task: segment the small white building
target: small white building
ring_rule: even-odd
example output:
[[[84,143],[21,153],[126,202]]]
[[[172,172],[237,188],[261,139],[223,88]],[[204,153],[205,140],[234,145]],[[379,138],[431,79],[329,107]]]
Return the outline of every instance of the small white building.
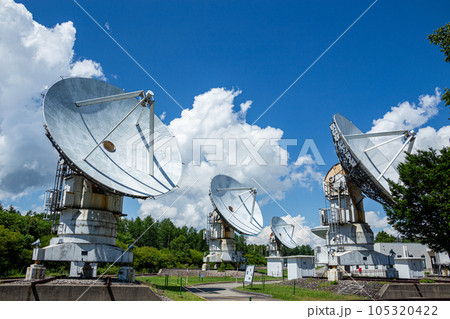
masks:
[[[266,257],[267,261],[267,274],[268,276],[277,277],[283,277],[283,271],[284,267],[283,266],[284,262],[284,258],[282,257],[278,257],[275,256],[271,257]]]
[[[395,253],[396,258],[412,257],[421,258],[424,265],[424,270],[432,274],[440,274],[442,269],[450,267],[450,259],[448,253],[445,252],[441,253],[437,253],[425,245],[417,243],[374,243],[374,250],[384,254],[390,254],[391,250]],[[397,261],[395,267],[397,269]]]
[[[291,256],[283,257],[286,259],[287,263],[288,280],[307,277],[315,277],[315,269],[314,256],[304,255],[297,255],[295,256]]]
[[[419,257],[401,257],[399,258],[395,258],[395,267],[398,273],[398,278],[402,279],[406,279],[423,278],[424,276],[424,265],[423,258]]]

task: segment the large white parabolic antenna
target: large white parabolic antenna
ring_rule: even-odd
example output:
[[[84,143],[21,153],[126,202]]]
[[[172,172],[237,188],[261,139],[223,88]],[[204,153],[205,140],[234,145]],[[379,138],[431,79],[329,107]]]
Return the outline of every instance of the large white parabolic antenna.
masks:
[[[153,93],[141,91],[126,93],[122,90],[106,82],[87,78],[67,78],[56,83],[48,89],[44,99],[44,116],[48,136],[59,153],[70,165],[72,169],[110,192],[122,195],[141,198],[155,197],[167,193],[177,185],[182,171],[181,157],[176,140],[159,118],[154,115],[154,106]]]
[[[399,181],[399,175],[397,169],[399,155],[403,152],[407,145],[409,144],[407,152],[411,153],[415,138],[415,132],[407,130],[364,134],[350,121],[341,115],[336,114],[333,121],[330,126],[334,143],[339,160],[347,176],[370,198],[383,204],[390,204],[393,200],[389,188],[388,179],[396,183]],[[398,140],[402,139],[403,143],[400,147],[394,146],[395,150],[394,155],[387,155],[380,150],[380,147]],[[385,138],[389,137],[391,138],[378,142],[379,138]]]
[[[281,218],[276,216],[274,216],[271,221],[271,228],[273,233],[280,242],[287,247],[291,249],[295,248],[297,245],[294,234],[294,229],[295,229],[294,225],[290,224],[289,224]]]
[[[210,189],[210,196],[213,206],[224,219],[229,224],[239,232],[248,235],[255,235],[259,233],[263,226],[263,218],[259,207],[256,201],[256,189],[251,187],[246,187],[231,177],[224,175],[217,175],[212,179]]]

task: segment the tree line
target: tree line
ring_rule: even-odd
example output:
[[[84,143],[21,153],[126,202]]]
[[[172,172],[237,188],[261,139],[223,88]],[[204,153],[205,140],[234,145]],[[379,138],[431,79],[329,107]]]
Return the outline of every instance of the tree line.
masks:
[[[209,247],[203,237],[204,228],[199,231],[192,227],[183,226],[179,227],[175,226],[171,220],[167,218],[156,222],[150,215],[143,218],[127,219],[121,218],[118,223],[118,234],[116,244],[123,249],[131,248],[134,255],[133,267],[139,272],[156,272],[162,268],[187,267],[201,267],[204,255],[208,253]],[[0,203],[0,276],[15,276],[24,275],[28,266],[32,263],[32,243],[40,238],[42,248],[49,245],[50,239],[56,235],[51,233],[51,221],[45,220],[43,214],[30,211],[22,214],[12,206],[5,208]],[[242,252],[248,264],[265,265],[268,254],[266,245],[259,245],[247,243],[245,236],[236,234],[236,250]],[[62,262],[45,262],[48,274],[57,274],[68,273],[70,263]],[[303,245],[293,249],[283,248],[283,255],[313,254],[312,247]],[[101,272],[110,266],[107,264],[99,264]],[[119,265],[110,268],[109,273],[116,273]]]
[[[0,276],[12,276],[24,274],[26,272],[26,268],[30,265],[32,256],[32,243],[38,239],[41,240],[42,245],[48,245],[52,236],[51,231],[51,222],[44,220],[43,214],[37,214],[30,211],[23,215],[17,210],[11,206],[4,208],[0,205]]]

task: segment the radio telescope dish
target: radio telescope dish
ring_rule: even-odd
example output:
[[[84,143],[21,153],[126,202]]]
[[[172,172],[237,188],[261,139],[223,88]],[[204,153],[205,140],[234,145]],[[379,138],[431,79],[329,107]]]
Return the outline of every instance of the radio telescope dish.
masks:
[[[296,247],[297,243],[294,236],[294,229],[295,229],[294,225],[286,223],[282,218],[275,216],[274,216],[271,221],[271,228],[273,233],[280,242],[287,247],[292,249]]]
[[[229,176],[223,175],[217,175],[212,179],[210,189],[210,196],[213,206],[226,222],[242,234],[251,235],[255,235],[259,233],[263,226],[263,220],[261,211],[256,201],[256,189],[254,188],[245,186]]]
[[[46,124],[47,135],[62,157],[68,162],[72,169],[110,192],[126,196],[141,198],[155,197],[165,194],[176,186],[180,178],[182,170],[181,158],[176,139],[154,113],[153,92],[138,91],[126,93],[122,90],[106,82],[87,78],[67,78],[56,83],[48,89],[44,99],[43,111]]]
[[[388,180],[398,183],[399,177],[397,169],[398,164],[397,159],[409,143],[407,153],[411,153],[415,138],[415,132],[407,130],[364,134],[350,121],[341,115],[336,114],[333,121],[330,126],[334,143],[339,160],[347,176],[370,198],[383,204],[390,204],[393,200],[389,188]],[[379,147],[395,141],[402,138],[404,144],[396,150],[395,156],[391,156],[384,154]],[[376,144],[374,142],[374,138],[389,137],[391,138]]]

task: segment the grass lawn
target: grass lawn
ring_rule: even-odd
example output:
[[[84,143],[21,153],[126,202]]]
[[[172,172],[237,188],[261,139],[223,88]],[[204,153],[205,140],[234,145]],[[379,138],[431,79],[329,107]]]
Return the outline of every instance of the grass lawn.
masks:
[[[182,289],[181,294],[182,297],[180,299],[180,277],[174,276],[168,276],[168,285],[166,286],[166,276],[149,276],[147,277],[136,277],[136,280],[142,281],[148,283],[152,287],[164,292],[167,297],[173,300],[182,301],[197,301],[204,300],[193,294]],[[182,286],[200,284],[204,283],[223,282],[235,282],[237,278],[229,277],[231,276],[223,277],[207,277],[201,278],[197,276],[189,276],[187,283],[184,275],[182,279],[183,281]],[[267,276],[263,276],[266,281],[274,280],[278,280],[281,278],[275,278]],[[242,282],[244,278],[238,278],[237,281]],[[260,280],[260,277],[255,277],[255,280]]]
[[[273,296],[273,298],[290,301],[311,301],[354,300],[370,300],[359,296],[351,295],[341,295],[330,291],[318,290],[305,289],[295,288],[295,296],[293,286],[280,285],[272,284],[265,284],[263,289],[263,285],[253,285],[253,289],[249,287],[242,288],[242,287],[236,288],[243,291],[258,292],[268,294]]]
[[[168,284],[166,287],[166,280],[165,276],[150,276],[148,277],[136,277],[137,280],[142,281],[147,283],[151,286],[163,291],[167,297],[173,300],[186,301],[192,301],[203,300],[195,295],[182,289],[181,294],[182,298],[180,298],[180,278],[176,276],[168,276]],[[182,286],[197,284],[216,282],[235,282],[237,279],[229,276],[225,277],[207,277],[201,278],[197,276],[192,276],[188,278],[187,283],[184,275],[181,281],[183,281]],[[238,278],[238,281],[242,282],[243,278]]]
[[[150,276],[148,277],[136,277],[136,280],[144,282],[150,285],[151,288],[155,288],[163,292],[165,296],[173,300],[178,301],[203,301],[203,299],[191,293],[181,289],[181,298],[180,295],[180,279],[175,276],[169,276],[168,280],[168,284],[166,287],[166,280],[165,276]],[[194,282],[200,279],[192,276],[189,280],[190,285],[192,280]],[[184,277],[182,286],[187,285]]]

